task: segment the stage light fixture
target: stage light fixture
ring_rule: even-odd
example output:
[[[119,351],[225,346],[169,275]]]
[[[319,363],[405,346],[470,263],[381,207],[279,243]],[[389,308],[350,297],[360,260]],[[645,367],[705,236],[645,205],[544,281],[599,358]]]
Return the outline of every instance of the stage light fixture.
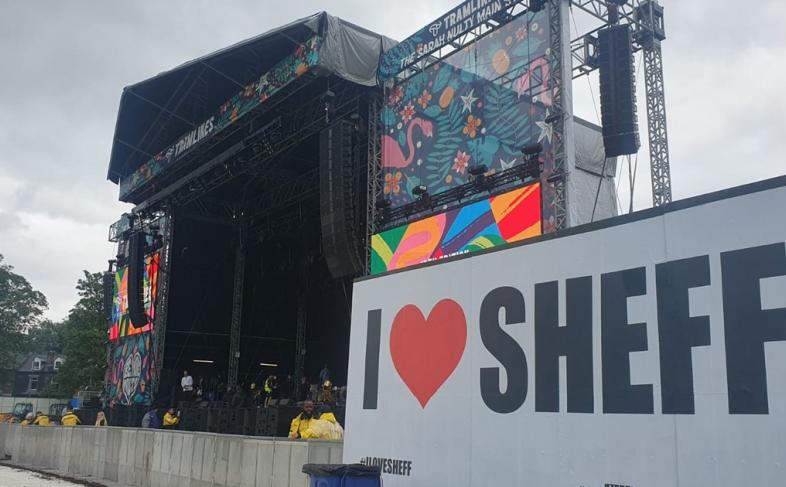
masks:
[[[560,120],[560,119],[562,115],[560,113],[556,113],[551,115],[544,120],[545,123],[550,125],[555,123]]]
[[[538,142],[529,144],[522,148],[522,153],[526,156],[530,157],[537,156],[543,151],[543,145]]]
[[[469,166],[468,171],[469,174],[475,177],[484,176],[488,171],[488,167],[484,164],[476,164]]]
[[[378,198],[375,203],[376,208],[380,210],[384,210],[391,207],[391,201],[385,198]]]
[[[529,10],[536,13],[541,11],[545,7],[547,0],[530,0],[530,5]]]
[[[263,367],[268,367],[273,368],[278,367],[278,364],[274,363],[269,363],[261,362],[259,365]]]
[[[419,198],[423,198],[427,196],[428,194],[428,188],[424,185],[420,185],[413,188],[412,193],[415,196]]]

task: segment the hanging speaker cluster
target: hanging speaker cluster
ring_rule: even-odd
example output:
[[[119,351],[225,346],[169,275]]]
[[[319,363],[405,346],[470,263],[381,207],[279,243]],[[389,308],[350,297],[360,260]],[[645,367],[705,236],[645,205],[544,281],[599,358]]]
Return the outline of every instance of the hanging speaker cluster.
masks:
[[[134,327],[141,327],[146,325],[149,320],[144,308],[144,289],[143,282],[144,278],[146,235],[141,232],[134,232],[129,239],[128,268],[128,312],[130,320]]]
[[[356,137],[354,125],[347,121],[340,121],[321,131],[320,137],[320,192],[321,214],[322,244],[329,271],[336,278],[359,274],[363,269],[363,262],[359,252],[359,240],[356,235],[354,215],[357,211],[357,189],[355,185],[355,168],[353,154]]]
[[[613,157],[637,153],[640,145],[637,115],[632,33],[629,24],[608,26],[598,32],[598,59],[600,82],[602,128],[606,157]]]

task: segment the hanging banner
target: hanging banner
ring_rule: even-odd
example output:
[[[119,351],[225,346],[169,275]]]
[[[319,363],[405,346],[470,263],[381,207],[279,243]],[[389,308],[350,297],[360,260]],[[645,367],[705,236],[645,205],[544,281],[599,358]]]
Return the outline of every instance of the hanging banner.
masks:
[[[576,487],[628,486],[632,487],[782,485],[786,474],[786,282],[786,231],[781,211],[786,205],[786,176],[574,229],[559,236],[534,238],[511,248],[467,256],[355,282],[353,294],[344,462],[381,466],[385,487],[449,486],[464,487],[487,485]]]
[[[392,48],[383,55],[378,73],[383,80],[388,79],[459,37],[490,19],[495,15],[519,2],[512,0],[467,0],[430,24]]]

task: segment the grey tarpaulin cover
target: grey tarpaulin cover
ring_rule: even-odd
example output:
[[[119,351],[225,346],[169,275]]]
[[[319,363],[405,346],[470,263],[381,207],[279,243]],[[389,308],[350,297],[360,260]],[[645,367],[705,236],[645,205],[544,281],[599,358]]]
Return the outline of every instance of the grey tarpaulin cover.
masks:
[[[305,464],[302,468],[302,472],[312,476],[323,477],[357,477],[380,478],[380,468],[357,464]]]
[[[605,154],[602,135],[600,127],[574,116],[574,131],[576,162],[575,169],[570,176],[569,210],[571,214],[571,226],[575,226],[609,218],[617,215],[617,201],[614,178],[616,173],[617,163],[616,158],[611,158],[606,161],[604,174]],[[594,204],[597,194],[597,205]],[[593,219],[593,207],[595,208]]]

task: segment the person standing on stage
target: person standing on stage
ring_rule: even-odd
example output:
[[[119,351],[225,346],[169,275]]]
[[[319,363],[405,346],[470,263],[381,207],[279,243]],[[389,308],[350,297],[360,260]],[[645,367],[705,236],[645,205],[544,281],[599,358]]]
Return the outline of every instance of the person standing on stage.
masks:
[[[188,401],[192,401],[193,391],[193,378],[189,374],[187,370],[184,370],[183,374],[183,378],[181,380],[181,384],[182,394],[183,400]]]
[[[328,368],[327,364],[324,364],[323,369],[320,371],[319,376],[319,383],[321,387],[325,382],[330,380],[331,378],[331,373],[329,369]]]

